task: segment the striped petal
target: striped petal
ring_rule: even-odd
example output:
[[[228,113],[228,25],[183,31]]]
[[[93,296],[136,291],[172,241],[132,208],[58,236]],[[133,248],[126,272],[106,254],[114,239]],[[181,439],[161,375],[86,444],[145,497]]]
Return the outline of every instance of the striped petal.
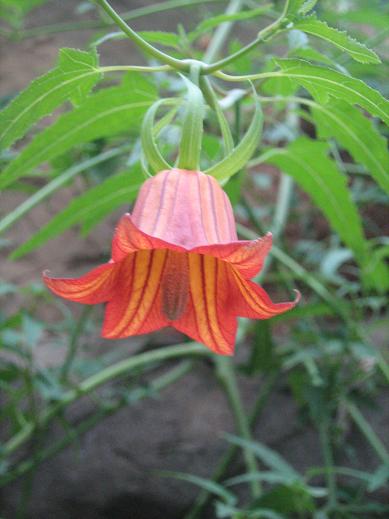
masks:
[[[214,178],[198,171],[191,171],[176,169],[167,171],[163,171],[146,181],[140,191],[132,214],[134,223],[144,232],[188,249],[198,246],[213,243],[226,243],[238,240],[231,204],[227,196]]]
[[[51,278],[45,271],[43,274],[43,280],[50,290],[57,295],[69,300],[86,304],[95,304],[105,302],[112,298],[115,291],[116,283],[116,277],[118,270],[118,266],[111,262],[100,266],[92,270],[86,274],[78,278]]]
[[[237,325],[237,321],[235,316],[231,311],[230,297],[231,293],[229,277],[227,271],[229,267],[226,263],[213,257],[196,254],[188,254],[189,267],[190,293],[188,307],[183,316],[172,324],[178,330],[204,344],[216,353],[224,355],[233,355]]]
[[[237,269],[244,278],[248,279],[252,278],[261,271],[265,260],[272,246],[272,234],[268,233],[262,238],[251,241],[237,241],[225,244],[216,244],[197,247],[191,250],[192,253],[196,253],[210,255],[225,261]]]
[[[102,332],[102,336],[110,339],[119,338],[151,332],[168,325],[166,317],[161,313],[161,282],[166,262],[167,250],[142,250],[127,256],[120,264],[117,287],[113,298],[106,304],[105,318]]]
[[[300,294],[296,290],[296,297],[294,302],[273,303],[264,289],[258,285],[251,281],[244,279],[237,270],[231,268],[229,271],[230,283],[234,285],[234,293],[232,299],[234,310],[238,316],[259,319],[267,319],[288,311],[296,305],[300,299]]]
[[[188,252],[213,256],[229,263],[233,266],[247,279],[254,277],[262,268],[264,261],[270,250],[272,245],[272,236],[270,232],[263,237],[252,241],[244,240],[238,241],[238,240],[228,243],[218,243],[200,246],[190,249],[171,243],[146,233],[139,229],[135,224],[129,213],[126,213],[121,219],[116,229],[112,244],[112,257],[115,262],[121,261],[129,254],[138,250],[157,249],[168,249],[179,252]]]
[[[185,251],[185,249],[179,246],[172,244],[161,239],[147,234],[138,228],[134,223],[129,213],[126,213],[120,220],[118,225],[116,228],[112,244],[112,250],[111,254],[114,262],[118,262],[124,259],[129,254],[140,250],[161,249],[168,249],[176,251]]]

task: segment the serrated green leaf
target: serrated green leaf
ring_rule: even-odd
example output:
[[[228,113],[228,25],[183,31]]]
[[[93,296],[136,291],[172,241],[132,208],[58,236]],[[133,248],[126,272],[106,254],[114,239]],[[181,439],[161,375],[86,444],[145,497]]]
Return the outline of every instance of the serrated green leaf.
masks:
[[[72,99],[77,105],[85,98],[96,83],[102,76],[98,68],[98,55],[94,52],[87,52],[66,48],[60,50],[58,65],[52,70],[35,80],[0,113],[0,149],[7,148],[24,135],[32,125],[61,105],[66,101]]]
[[[317,207],[322,210],[331,225],[348,247],[352,250],[357,261],[363,265],[367,248],[362,227],[360,216],[347,188],[347,178],[339,172],[336,165],[328,156],[329,149],[327,143],[316,142],[302,136],[286,148],[271,150],[266,162],[276,166],[285,173],[293,177],[303,190],[309,194]]]
[[[305,1],[306,0],[285,0],[288,2],[286,11],[286,15],[289,17],[297,14],[302,7]]]
[[[109,178],[80,196],[73,199],[65,209],[55,215],[55,217],[51,220],[28,240],[15,250],[11,255],[12,259],[20,258],[43,244],[49,240],[59,235],[71,227],[77,224],[81,224],[85,221],[95,218],[99,221],[117,207],[132,202],[136,196],[140,186],[144,182],[144,177],[139,165],[129,170],[119,173]]]
[[[309,12],[314,8],[318,1],[319,0],[306,0],[300,8],[298,12],[303,15],[307,14]]]
[[[100,138],[114,135],[123,132],[128,132],[140,125],[143,116],[150,105],[154,102],[156,95],[153,87],[139,76],[135,78],[131,76],[124,80],[122,85],[103,90],[89,97],[82,106],[69,113],[63,115],[51,126],[36,136],[33,140],[20,154],[17,158],[8,165],[0,176],[0,188],[3,188],[18,178],[29,173],[42,163],[60,155],[74,146]]]
[[[276,61],[282,70],[273,74],[276,77],[284,77],[296,82],[308,90],[315,99],[324,104],[328,101],[331,96],[345,101],[351,104],[357,104],[373,115],[379,117],[389,126],[389,101],[384,98],[379,92],[373,89],[360,80],[341,73],[337,71],[323,67],[310,64],[302,60],[294,59],[277,59]]]
[[[318,0],[286,0],[287,4],[286,9],[286,15],[289,19],[294,20],[296,16],[301,14],[305,14],[312,10],[316,4]]]
[[[300,58],[307,61],[314,61],[328,65],[333,67],[334,63],[330,58],[324,54],[310,47],[302,47],[293,49],[289,53],[290,58]]]
[[[350,36],[345,32],[329,26],[326,22],[317,19],[315,15],[311,15],[296,22],[293,27],[304,32],[327,41],[350,55],[355,60],[362,63],[380,63],[381,61],[375,52],[370,49]]]
[[[343,147],[349,152],[356,162],[362,163],[378,184],[389,194],[389,154],[386,140],[377,130],[370,120],[366,117],[356,108],[342,101],[331,102],[331,107],[327,107],[316,103],[310,103],[312,114],[318,130],[319,137],[324,140],[332,137],[336,138]]]
[[[355,10],[348,10],[341,14],[341,20],[355,24],[368,24],[369,26],[373,26],[380,29],[388,29],[389,25],[389,11],[384,12],[382,8],[378,10],[377,6],[371,5],[370,0],[369,5],[365,5],[362,9],[361,7]],[[334,10],[326,12],[326,18],[337,24],[339,17],[339,13]]]

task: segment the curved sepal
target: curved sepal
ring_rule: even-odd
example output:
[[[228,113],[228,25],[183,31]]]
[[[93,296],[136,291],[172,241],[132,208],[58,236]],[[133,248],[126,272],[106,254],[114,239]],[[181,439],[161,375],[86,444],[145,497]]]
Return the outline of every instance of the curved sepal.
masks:
[[[233,175],[243,168],[254,153],[262,134],[263,120],[263,113],[257,96],[255,92],[255,112],[251,123],[246,133],[240,142],[225,158],[215,165],[205,171],[205,173],[214,177],[221,182],[225,182]]]
[[[171,169],[172,166],[164,159],[157,145],[155,137],[160,130],[160,125],[155,124],[155,119],[158,109],[163,105],[173,105],[177,104],[177,100],[168,98],[169,99],[161,99],[155,102],[148,110],[143,121],[141,131],[141,139],[143,155],[150,167],[155,173],[167,169]]]

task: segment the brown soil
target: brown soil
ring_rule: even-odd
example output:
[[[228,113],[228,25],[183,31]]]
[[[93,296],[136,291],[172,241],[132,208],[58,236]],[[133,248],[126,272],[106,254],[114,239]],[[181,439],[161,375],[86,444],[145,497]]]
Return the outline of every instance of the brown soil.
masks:
[[[198,367],[184,379],[163,392],[161,396],[126,408],[106,420],[82,437],[79,441],[39,467],[34,476],[28,514],[29,519],[179,519],[198,491],[191,485],[158,475],[155,471],[168,470],[188,472],[208,478],[227,446],[222,433],[233,430],[233,423],[225,398],[207,366]],[[117,215],[113,215],[109,220],[98,226],[86,241],[74,231],[69,231],[26,258],[13,262],[6,260],[7,250],[2,251],[0,275],[4,280],[14,282],[20,286],[39,279],[41,270],[50,267],[56,274],[77,273],[74,265],[76,257],[80,272],[97,264],[102,253],[106,252]],[[271,399],[255,431],[255,437],[275,448],[299,469],[322,464],[318,448],[319,441],[315,432],[308,428],[302,429],[294,402],[288,393],[279,390]],[[0,96],[12,95],[55,63],[58,48],[65,46],[84,48],[92,34],[87,32],[68,32],[16,42],[2,42]],[[12,248],[23,241],[65,205],[78,188],[76,184],[35,209],[8,234]],[[46,6],[36,10],[29,20],[29,25],[34,26],[72,20],[79,0],[54,0]],[[103,63],[135,63],[141,59],[128,41],[104,45]],[[0,513],[2,519],[14,519],[16,507],[23,488],[23,481],[3,489]],[[145,21],[136,21],[135,28],[174,30],[185,12],[177,10]],[[388,447],[389,400],[386,395],[379,403],[380,414],[370,411],[369,420]],[[92,351],[101,352],[104,348],[120,347],[129,354],[139,349],[143,340],[126,340],[117,345],[98,339],[97,335],[89,338]],[[61,361],[64,353],[52,348],[49,338],[37,348],[39,364],[53,365]],[[241,380],[245,404],[249,407],[258,392],[258,381]],[[75,424],[91,411],[91,402],[85,399],[72,409],[69,419]],[[3,214],[15,207],[24,197],[19,194],[8,193],[1,198],[1,210]],[[374,470],[377,464],[374,455],[367,450],[358,453],[364,470]],[[145,4],[140,0],[115,1],[116,8],[127,10]],[[361,438],[356,432],[350,436],[350,444],[360,451]],[[47,441],[51,442],[64,432],[59,426],[50,432]],[[19,304],[17,300],[9,299],[2,303],[9,312]],[[48,319],[55,319],[51,308],[42,310]],[[197,8],[190,12],[194,19],[198,14]],[[78,261],[83,254],[86,262]],[[213,518],[211,510],[206,517]]]

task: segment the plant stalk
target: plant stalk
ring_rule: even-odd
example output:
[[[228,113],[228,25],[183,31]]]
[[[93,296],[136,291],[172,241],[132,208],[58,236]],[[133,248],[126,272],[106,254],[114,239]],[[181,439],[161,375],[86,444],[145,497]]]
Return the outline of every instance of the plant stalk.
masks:
[[[216,356],[215,361],[218,376],[227,396],[235,421],[237,430],[239,435],[246,440],[252,441],[249,421],[243,407],[237,382],[234,366],[231,359],[223,356]],[[254,473],[258,472],[258,464],[255,456],[250,449],[244,449],[243,452],[247,468],[250,473]],[[261,487],[259,481],[252,480],[251,484],[252,496],[256,499],[261,493]]]

